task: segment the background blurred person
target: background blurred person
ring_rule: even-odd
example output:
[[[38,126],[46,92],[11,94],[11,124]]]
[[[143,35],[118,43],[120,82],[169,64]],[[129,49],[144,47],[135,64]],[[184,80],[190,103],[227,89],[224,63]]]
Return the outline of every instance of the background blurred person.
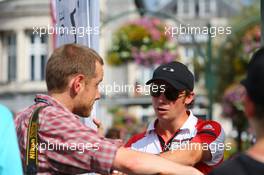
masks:
[[[17,138],[14,125],[12,113],[4,106],[0,104],[0,140],[1,138],[0,145],[0,175],[21,175],[23,174],[20,155],[18,147]]]
[[[250,61],[248,66],[246,79],[241,82],[244,86],[246,91],[246,94],[243,101],[245,113],[249,122],[250,126],[255,130],[256,136],[256,141],[255,145],[251,147],[248,151],[237,156],[231,160],[226,161],[220,167],[215,169],[210,175],[231,175],[235,174],[244,175],[252,175],[250,174],[259,175],[264,175],[264,48],[262,48],[255,52]]]

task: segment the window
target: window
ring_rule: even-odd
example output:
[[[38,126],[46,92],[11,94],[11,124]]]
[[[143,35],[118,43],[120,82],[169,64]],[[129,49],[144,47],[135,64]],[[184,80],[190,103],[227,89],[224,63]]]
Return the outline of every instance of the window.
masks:
[[[16,57],[14,56],[8,56],[8,81],[15,81],[16,79]]]
[[[48,37],[46,34],[45,36],[33,35],[32,33],[28,33],[30,34],[28,35],[31,42],[29,57],[30,61],[30,80],[33,81],[41,81],[45,80],[45,69],[47,60],[48,50]]]
[[[8,35],[7,36],[7,51],[8,67],[8,72],[7,77],[9,82],[11,81],[15,81],[16,79],[16,74],[17,70],[16,72],[17,67],[16,52],[16,35],[14,34],[10,34]]]
[[[173,7],[172,10],[173,14],[177,14],[178,10],[178,6],[177,2],[176,2]]]
[[[44,80],[45,78],[45,72],[46,60],[47,56],[45,55],[41,55],[41,80]]]
[[[151,67],[139,66],[138,64],[138,70],[140,70],[136,72],[136,76],[137,82],[141,85],[145,85],[146,82],[150,79],[151,79],[153,72],[155,67]]]
[[[31,55],[31,80],[34,80],[35,78],[35,69],[34,71],[35,63],[35,56],[33,55]]]
[[[199,3],[198,0],[196,0],[195,3],[195,14],[197,18],[199,15],[199,9],[200,11],[199,7]]]
[[[34,44],[35,40],[35,35],[33,34],[32,33],[30,37],[31,41],[31,44]]]
[[[185,50],[185,56],[186,58],[190,58],[194,56],[194,53],[192,48],[186,47]]]
[[[189,0],[184,0],[183,3],[183,12],[184,14],[188,14],[189,12]]]
[[[205,13],[207,14],[211,12],[210,7],[211,0],[205,0]]]
[[[41,38],[41,42],[42,44],[47,42],[47,36],[46,35],[42,35]]]

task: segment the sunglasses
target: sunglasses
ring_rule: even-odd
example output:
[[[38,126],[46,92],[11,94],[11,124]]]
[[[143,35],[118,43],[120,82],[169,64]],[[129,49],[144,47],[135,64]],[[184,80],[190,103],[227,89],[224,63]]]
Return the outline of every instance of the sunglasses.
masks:
[[[174,101],[180,97],[179,94],[180,96],[180,91],[172,87],[167,85],[163,85],[153,84],[150,89],[150,95],[153,97],[158,97],[163,93],[167,100],[172,101]]]

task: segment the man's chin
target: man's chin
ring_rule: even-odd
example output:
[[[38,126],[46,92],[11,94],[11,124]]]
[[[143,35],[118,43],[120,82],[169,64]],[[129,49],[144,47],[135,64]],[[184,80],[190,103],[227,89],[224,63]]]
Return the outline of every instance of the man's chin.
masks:
[[[87,118],[90,117],[91,113],[91,111],[87,112],[81,112],[77,113],[77,115],[83,118]]]
[[[85,118],[89,118],[91,116],[89,115],[83,115],[79,117]]]
[[[85,114],[81,117],[86,118],[90,117],[91,113],[91,111],[84,113]]]
[[[155,111],[156,115],[161,118],[163,118],[167,116],[167,111]]]
[[[162,119],[168,119],[170,118],[166,115],[168,114],[163,114],[157,113],[156,116],[157,114],[157,118]]]

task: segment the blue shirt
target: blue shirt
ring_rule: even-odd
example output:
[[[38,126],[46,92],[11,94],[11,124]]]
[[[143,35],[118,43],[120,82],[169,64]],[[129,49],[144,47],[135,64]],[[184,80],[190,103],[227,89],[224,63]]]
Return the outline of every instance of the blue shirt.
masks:
[[[23,174],[20,155],[17,140],[14,124],[12,114],[5,106],[1,105],[0,106],[0,175],[21,175]]]

